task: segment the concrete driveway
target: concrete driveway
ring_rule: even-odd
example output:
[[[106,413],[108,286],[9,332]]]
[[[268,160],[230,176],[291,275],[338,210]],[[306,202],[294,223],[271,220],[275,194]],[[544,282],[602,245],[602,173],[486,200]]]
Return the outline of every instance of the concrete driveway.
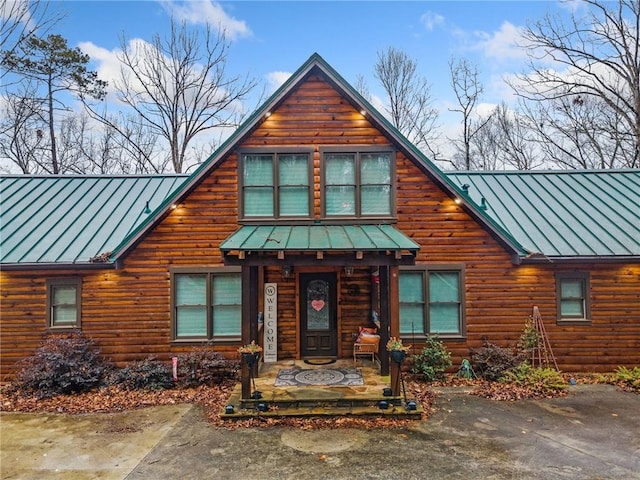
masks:
[[[62,415],[1,414],[1,479],[205,479],[404,479],[640,479],[640,395],[621,392],[610,385],[572,386],[568,397],[537,401],[496,402],[465,394],[459,389],[443,389],[436,403],[437,411],[425,422],[417,422],[409,429],[380,431],[346,429],[306,431],[279,427],[230,431],[217,429],[207,423],[199,407],[183,406],[157,407],[123,414],[70,416]]]

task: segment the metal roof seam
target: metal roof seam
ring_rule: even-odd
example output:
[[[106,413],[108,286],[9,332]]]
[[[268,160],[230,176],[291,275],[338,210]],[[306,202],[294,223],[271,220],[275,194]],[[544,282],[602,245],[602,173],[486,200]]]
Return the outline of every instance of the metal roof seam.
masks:
[[[70,187],[70,191],[63,199],[64,202],[61,209],[65,211],[65,215],[60,217],[43,233],[48,234],[55,230],[65,219],[66,214],[70,211],[63,206],[67,204],[67,202],[72,200],[74,195],[81,185],[72,185],[74,177],[69,177],[67,183]],[[42,261],[44,256],[51,250],[51,244],[37,259],[38,262]],[[29,252],[36,248],[41,246],[38,241]],[[55,262],[59,260],[61,256],[49,261]],[[60,240],[60,235],[58,235],[54,243]],[[70,226],[67,226],[64,231],[68,231]],[[63,189],[67,186],[63,185]],[[70,223],[75,223],[75,220]]]
[[[629,217],[633,216],[635,212],[640,210],[640,195],[639,194],[635,204],[636,209],[634,213],[632,209],[626,205],[616,202],[617,205],[625,210],[629,215],[627,216],[623,215],[616,209],[610,209],[609,211],[625,222],[627,226],[637,230],[639,229],[639,225],[635,224],[629,220]],[[614,188],[612,184],[615,180],[616,185],[620,185],[619,179],[613,177],[619,177],[619,175],[608,175],[601,177],[602,182]],[[619,197],[624,197],[634,203],[634,199],[628,196],[624,191],[619,188],[615,188],[616,192]],[[608,194],[604,188],[599,187],[600,192],[607,193],[607,195],[612,201],[606,203],[613,203],[613,199],[609,193]],[[636,185],[635,192],[640,192],[640,181]],[[626,229],[621,229],[621,231],[626,233]],[[640,171],[637,176],[640,179]]]
[[[540,212],[541,217],[547,219],[547,225],[553,228],[553,230],[564,243],[575,250],[576,245],[558,228],[557,222],[563,226],[567,227],[573,234],[574,239],[578,239],[583,246],[587,246],[586,242],[577,233],[574,229],[570,227],[568,223],[560,220],[561,217],[556,209],[560,208],[569,214],[569,210],[565,207],[572,202],[560,202],[555,208],[551,208],[545,199],[543,202],[547,214],[543,214],[533,202],[531,204],[533,208]],[[557,198],[556,195],[563,195],[566,199],[571,200],[561,189],[554,189],[553,193],[547,184],[546,186],[543,182],[548,182],[548,177],[544,176],[533,177],[536,182],[536,186],[542,190],[551,198]],[[557,245],[557,242],[553,242],[545,235],[550,245]],[[544,232],[538,228],[540,234],[544,235]],[[553,218],[553,222],[548,221]]]
[[[529,234],[526,228],[523,227],[515,214],[516,207],[519,207],[518,203],[510,192],[501,184],[500,195],[496,199],[502,206],[504,211],[511,219],[511,225],[517,225],[522,234],[527,236],[528,239],[534,247],[534,251],[541,251],[540,248]],[[499,223],[505,224],[505,230],[514,236],[513,229],[509,227],[509,222],[503,221]],[[518,208],[518,213],[527,216],[525,212],[520,208]],[[511,199],[510,208],[507,205],[506,198]],[[511,184],[517,189],[512,181]],[[512,180],[508,177],[510,182]]]
[[[20,246],[20,243],[16,243],[14,247],[7,251],[4,249],[2,249],[2,257],[4,258],[9,256],[14,250]],[[16,229],[8,235],[6,235],[5,240],[9,240],[11,236],[16,234],[24,225],[24,223],[18,225]],[[34,227],[30,230],[29,230],[25,236],[25,238],[33,233],[38,226],[42,226],[40,222],[36,222]],[[39,209],[35,211],[37,211],[41,216],[46,217],[45,209]],[[45,188],[45,193],[54,187],[53,181],[51,182],[51,187]],[[37,189],[37,183],[35,187],[29,192],[32,192]],[[35,206],[38,203],[34,201],[30,203]],[[3,221],[2,229],[3,227],[3,232],[5,232],[5,226]],[[33,216],[29,216],[29,220],[33,220]],[[0,245],[4,245],[5,241],[1,241]],[[20,205],[19,201],[13,205]],[[23,189],[19,189],[15,192],[17,193]],[[30,181],[35,180],[28,177]],[[4,217],[4,208],[2,214]],[[17,213],[23,213],[21,210]],[[20,200],[24,200],[23,196]],[[14,218],[18,218],[17,214]],[[23,256],[18,260],[25,257]],[[3,200],[3,204],[5,203]]]
[[[97,226],[95,221],[98,217],[97,213],[101,211],[108,203],[108,201],[101,205],[100,199],[104,196],[113,197],[113,193],[106,192],[106,188],[100,188],[99,184],[99,180],[92,177],[86,177],[81,181],[86,182],[91,182],[89,187],[83,198],[90,192],[98,188],[97,195],[92,195],[92,200],[89,204],[89,208],[85,208],[81,214],[77,216],[74,223],[79,221],[82,217],[87,216],[92,220],[85,222],[85,226],[79,234],[75,235],[72,241],[66,242],[66,247],[62,249],[59,254],[59,259],[76,243],[80,244],[80,248],[75,249],[76,254],[73,262],[82,262],[81,256],[87,249],[91,239],[100,232],[101,234],[101,229]],[[95,233],[88,238],[80,243],[83,232],[88,230],[90,227]],[[107,180],[107,186],[111,185],[115,179],[110,177]],[[87,261],[93,256],[103,252],[98,251],[91,254],[85,261]],[[102,227],[108,223],[104,222],[99,226]]]
[[[595,208],[593,201],[594,197],[592,194],[588,199],[578,188],[573,188],[573,192],[582,200],[582,204],[575,202],[571,202],[582,214],[592,222],[600,227],[600,234],[596,235],[578,216],[573,216],[584,229],[590,233],[593,240],[599,242],[603,248],[607,249],[610,253],[614,253],[610,241],[615,243],[626,250],[624,244],[611,232],[610,228],[606,228],[591,212],[599,213],[600,209]],[[589,177],[583,175],[584,180],[589,182],[588,186],[580,183],[579,178],[572,177],[576,184],[580,185],[583,189],[591,192],[595,189],[599,189],[598,185]],[[592,208],[587,209],[582,205],[589,204]],[[585,241],[585,246],[590,245]],[[608,237],[606,241],[604,237]],[[589,249],[593,252],[593,248]],[[609,199],[610,197],[607,193]]]

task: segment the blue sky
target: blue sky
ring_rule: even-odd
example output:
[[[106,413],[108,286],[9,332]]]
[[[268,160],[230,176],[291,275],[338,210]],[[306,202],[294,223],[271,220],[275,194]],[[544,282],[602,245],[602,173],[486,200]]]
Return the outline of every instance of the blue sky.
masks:
[[[207,19],[212,25],[224,25],[232,43],[229,55],[229,72],[249,75],[267,84],[269,94],[314,53],[318,53],[352,85],[359,74],[365,77],[374,100],[384,95],[373,74],[378,52],[393,47],[402,50],[417,62],[419,74],[430,82],[435,106],[440,112],[444,135],[454,135],[460,116],[449,112],[454,98],[450,84],[448,63],[452,57],[465,57],[478,66],[484,88],[480,113],[501,101],[513,100],[513,94],[503,81],[504,77],[522,71],[526,65],[525,53],[514,46],[521,28],[548,13],[569,14],[578,1],[561,2],[552,0],[522,1],[250,1],[215,2],[210,0],[180,2],[172,0],[122,1],[77,1],[54,2],[66,16],[52,31],[66,37],[71,45],[80,47],[93,58],[92,68],[98,70],[100,77],[111,82],[117,68],[115,58],[122,33],[128,38],[149,41],[154,33],[167,32],[171,16],[198,26]]]
[[[567,9],[557,1],[418,1],[400,2],[378,1],[239,1],[218,3],[207,1],[82,1],[60,2],[60,6],[66,13],[66,17],[56,29],[72,43],[89,50],[87,43],[113,52],[119,45],[119,34],[148,41],[155,32],[166,32],[171,14],[190,23],[207,19],[213,24],[224,23],[233,42],[230,57],[232,68],[265,80],[274,72],[293,72],[314,52],[320,53],[347,81],[353,82],[359,73],[369,79],[371,91],[377,93],[372,75],[378,52],[392,46],[404,51],[417,61],[420,73],[428,78],[433,87],[434,97],[442,98],[451,97],[448,74],[448,62],[451,56],[464,56],[478,64],[483,75],[488,101],[494,101],[504,94],[502,86],[494,86],[500,76],[520,70],[523,56],[513,45],[518,29],[548,12],[566,13]]]

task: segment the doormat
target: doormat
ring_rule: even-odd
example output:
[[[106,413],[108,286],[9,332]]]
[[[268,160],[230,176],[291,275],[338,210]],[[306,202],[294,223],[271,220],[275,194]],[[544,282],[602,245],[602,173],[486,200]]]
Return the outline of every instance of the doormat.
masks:
[[[333,358],[315,358],[313,359],[306,359],[305,358],[304,363],[312,365],[327,365],[335,363],[337,361]]]
[[[303,369],[295,368],[293,369],[281,369],[278,373],[274,385],[278,387],[287,386],[353,386],[364,385],[364,380],[359,369],[355,368],[308,369]]]

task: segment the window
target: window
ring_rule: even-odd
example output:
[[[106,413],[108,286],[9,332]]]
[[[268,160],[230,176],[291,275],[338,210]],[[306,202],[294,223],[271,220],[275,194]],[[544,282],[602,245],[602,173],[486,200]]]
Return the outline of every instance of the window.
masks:
[[[346,216],[369,217],[388,217],[392,215],[392,152],[358,152],[354,153],[332,152],[325,152],[323,157],[324,173],[324,211],[326,217],[342,217]]]
[[[220,268],[221,272],[188,272],[172,274],[172,311],[173,339],[178,340],[209,340],[214,339],[235,341],[239,339],[241,334],[241,276],[239,272]]]
[[[558,321],[589,321],[590,317],[590,304],[588,296],[589,286],[589,278],[588,274],[574,273],[575,274],[564,273],[556,275],[557,291],[557,317]]]
[[[242,171],[242,201],[244,218],[306,218],[311,216],[310,208],[311,204],[311,182],[310,155],[306,153],[241,153]]]
[[[459,337],[464,335],[462,273],[462,269],[401,270],[399,278],[400,313],[400,335],[421,334],[437,334],[443,337]]]
[[[55,329],[70,328],[76,328],[80,327],[81,319],[81,279],[77,278],[71,278],[67,279],[52,279],[47,282],[47,295],[48,313],[47,318],[48,326]]]

